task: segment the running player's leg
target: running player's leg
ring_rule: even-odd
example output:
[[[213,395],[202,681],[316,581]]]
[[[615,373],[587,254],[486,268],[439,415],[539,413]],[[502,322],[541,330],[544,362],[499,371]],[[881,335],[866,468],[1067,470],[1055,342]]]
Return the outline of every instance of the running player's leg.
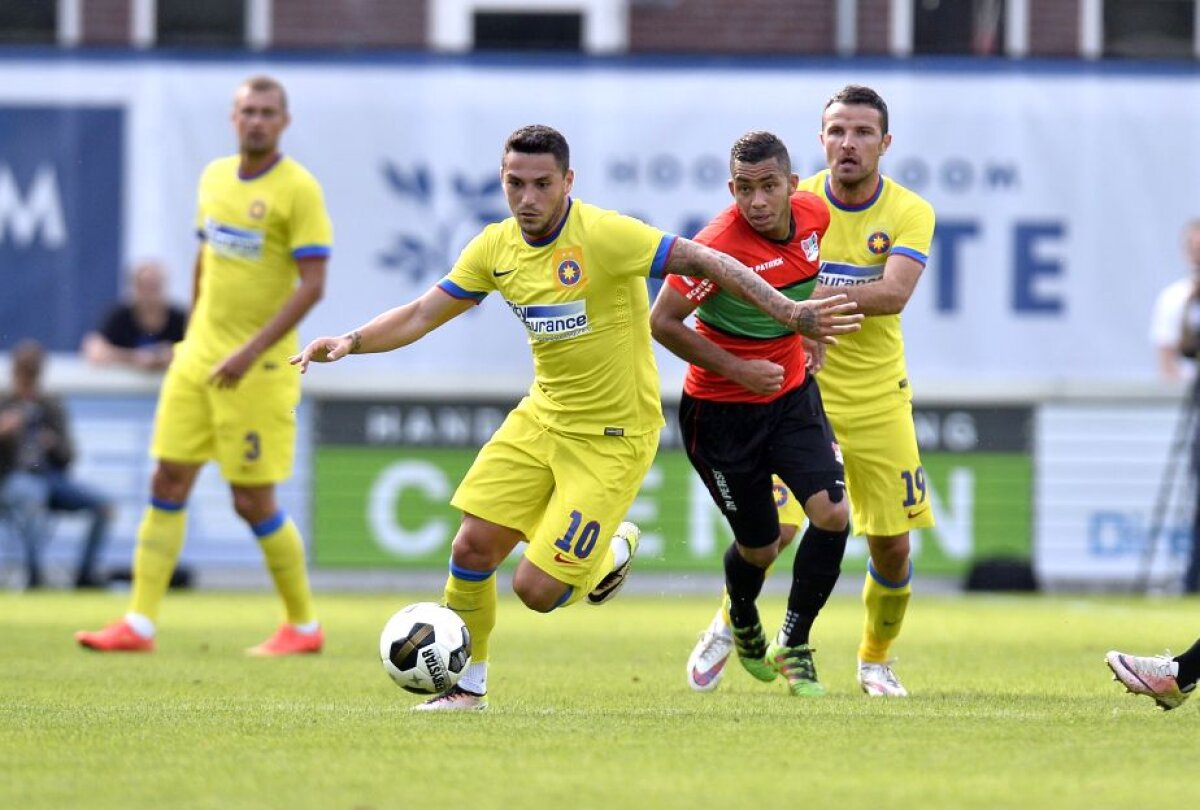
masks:
[[[898,408],[884,413],[854,417],[844,426],[833,419],[844,456],[851,500],[852,522],[856,532],[866,533],[870,557],[862,594],[866,613],[859,649],[859,682],[869,695],[900,697],[908,695],[889,662],[891,643],[900,635],[911,594],[911,566],[908,530],[934,526],[924,471],[920,463],[910,408]]]
[[[680,407],[681,432],[688,457],[733,532],[734,540],[724,554],[727,613],[732,627],[734,644],[743,667],[758,680],[771,681],[778,674],[766,659],[767,641],[756,604],[768,569],[779,554],[780,526],[765,449],[771,440],[772,414],[764,406],[698,400],[684,393]]]
[[[514,577],[514,588],[528,607],[544,612],[573,604],[587,597],[588,604],[603,604],[614,596],[627,579],[640,534],[636,526],[624,520],[654,459],[659,436],[655,433],[631,437],[551,434],[555,445],[551,460],[554,488],[542,518]]]
[[[779,473],[797,499],[802,502],[810,523],[797,546],[792,567],[792,579],[784,622],[769,655],[778,670],[787,678],[791,691],[797,695],[819,695],[825,692],[818,680],[810,642],[811,628],[838,581],[849,529],[849,510],[840,451],[824,412],[817,386],[811,383],[780,399],[781,416],[772,441],[771,467]]]

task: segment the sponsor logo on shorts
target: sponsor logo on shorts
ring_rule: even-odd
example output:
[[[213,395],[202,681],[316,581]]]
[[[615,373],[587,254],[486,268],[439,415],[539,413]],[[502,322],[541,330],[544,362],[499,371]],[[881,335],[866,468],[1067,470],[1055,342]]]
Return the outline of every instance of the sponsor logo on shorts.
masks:
[[[590,332],[590,325],[584,300],[552,304],[517,305],[509,301],[509,307],[524,324],[532,341],[544,342],[568,339]]]
[[[915,510],[908,510],[907,516],[910,520],[918,517],[928,511],[928,505]]]
[[[734,512],[738,511],[738,507],[731,494],[728,483],[723,473],[717,470],[713,470],[714,482],[727,512]]]
[[[561,552],[556,552],[553,559],[560,564],[573,565],[577,565],[578,561],[569,557],[564,556]]]

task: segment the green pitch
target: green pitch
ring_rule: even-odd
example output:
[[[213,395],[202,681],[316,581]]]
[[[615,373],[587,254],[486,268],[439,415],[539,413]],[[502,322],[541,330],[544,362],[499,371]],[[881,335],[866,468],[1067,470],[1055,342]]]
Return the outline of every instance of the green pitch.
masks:
[[[168,597],[158,653],[147,656],[104,656],[76,649],[70,633],[119,615],[125,600],[117,595],[0,595],[0,808],[606,808],[874,807],[879,808],[1194,807],[1200,745],[1200,698],[1168,714],[1112,683],[1101,657],[1110,646],[1146,654],[1189,644],[1200,631],[1200,601],[1182,600],[916,597],[900,644],[897,670],[914,696],[906,701],[872,702],[858,692],[852,674],[861,607],[852,597],[835,597],[814,634],[819,673],[831,693],[822,699],[789,698],[782,683],[755,683],[734,663],[715,693],[694,695],[684,683],[684,661],[715,606],[713,599],[623,595],[610,605],[540,617],[505,598],[493,642],[490,711],[484,714],[424,716],[407,711],[416,699],[392,685],[377,661],[377,633],[393,610],[431,594],[319,596],[329,647],[319,658],[251,660],[240,653],[270,633],[278,607],[268,595],[200,593]],[[783,601],[765,599],[764,614],[774,626]]]

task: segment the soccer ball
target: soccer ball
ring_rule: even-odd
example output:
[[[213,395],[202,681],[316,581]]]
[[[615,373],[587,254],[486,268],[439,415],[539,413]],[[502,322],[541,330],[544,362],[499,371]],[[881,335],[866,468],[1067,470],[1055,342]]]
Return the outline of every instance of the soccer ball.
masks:
[[[383,667],[396,684],[408,691],[420,694],[440,693],[455,685],[470,662],[471,644],[469,632],[460,617],[450,609],[431,602],[420,602],[405,607],[391,617],[383,629],[380,639],[380,654]]]

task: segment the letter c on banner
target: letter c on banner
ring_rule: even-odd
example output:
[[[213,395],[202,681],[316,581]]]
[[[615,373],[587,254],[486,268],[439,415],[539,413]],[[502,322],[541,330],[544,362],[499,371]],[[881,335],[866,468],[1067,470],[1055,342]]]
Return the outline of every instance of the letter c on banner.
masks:
[[[397,520],[397,503],[404,490],[410,488],[418,489],[432,501],[445,501],[450,495],[450,486],[443,471],[434,465],[421,461],[410,460],[398,462],[383,469],[372,485],[367,500],[367,522],[377,544],[399,557],[406,558],[428,555],[447,545],[450,529],[447,521],[440,519],[427,520],[422,526],[414,530],[404,529]]]

